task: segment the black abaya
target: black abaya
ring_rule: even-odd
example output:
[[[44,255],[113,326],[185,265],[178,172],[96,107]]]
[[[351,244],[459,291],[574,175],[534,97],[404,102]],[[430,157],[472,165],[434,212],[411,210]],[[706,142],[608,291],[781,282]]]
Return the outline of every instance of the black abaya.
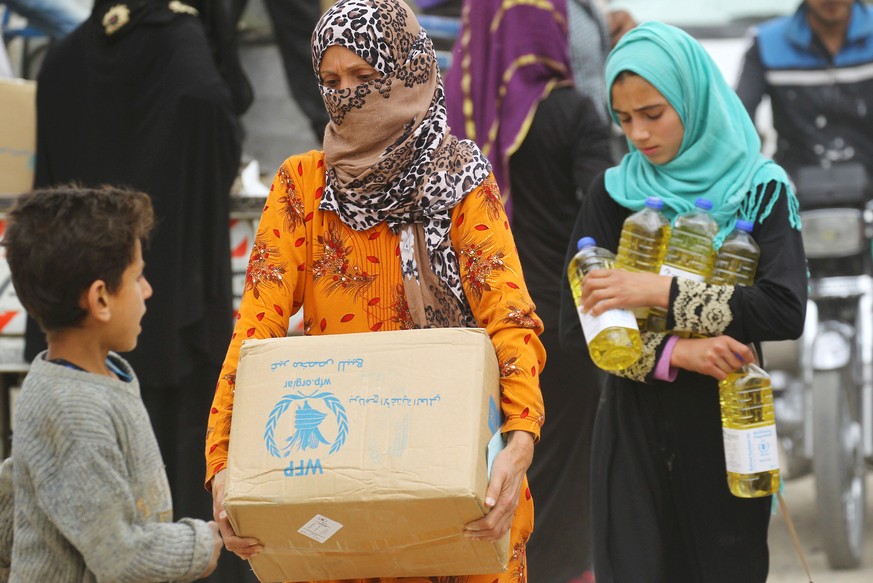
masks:
[[[645,375],[644,382],[609,374],[596,417],[593,441],[591,493],[596,577],[599,583],[623,583],[629,581],[707,583],[765,583],[769,561],[767,538],[771,498],[743,499],[731,495],[727,482],[716,379],[680,369],[674,382],[653,380],[653,358],[647,369],[633,371]],[[787,197],[783,194],[763,222],[756,220],[752,235],[762,249],[755,286],[736,287],[727,303],[732,320],[722,332],[745,343],[796,338],[802,331],[806,302],[806,277],[805,258],[800,232],[789,226]],[[595,181],[575,226],[573,239],[591,235],[601,246],[616,252],[623,221],[631,212],[618,204],[607,194],[602,176]],[[562,291],[561,324],[562,340],[581,349],[586,346],[569,288]],[[673,278],[667,326],[674,327],[676,305],[683,305],[678,278]],[[652,344],[659,358],[667,336],[658,334]],[[766,209],[774,187],[770,183],[760,208]]]

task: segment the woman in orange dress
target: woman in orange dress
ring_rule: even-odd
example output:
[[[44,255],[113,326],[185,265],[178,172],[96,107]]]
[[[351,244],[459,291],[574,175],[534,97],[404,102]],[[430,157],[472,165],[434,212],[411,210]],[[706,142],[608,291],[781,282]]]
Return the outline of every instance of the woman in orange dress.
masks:
[[[474,142],[457,140],[447,126],[443,92],[432,44],[407,5],[400,0],[339,0],[320,20],[313,35],[313,63],[331,120],[324,136],[324,150],[290,157],[277,172],[261,218],[246,277],[246,284],[236,326],[218,384],[207,430],[207,486],[212,489],[215,515],[228,549],[247,559],[263,549],[257,540],[236,536],[221,509],[233,400],[233,388],[240,345],[245,338],[285,337],[290,315],[303,308],[306,335],[336,334],[434,327],[483,327],[492,339],[500,366],[505,448],[495,459],[486,496],[487,516],[464,526],[470,538],[494,541],[510,530],[510,562],[504,573],[438,578],[442,582],[461,583],[526,582],[525,546],[533,527],[533,506],[525,476],[545,416],[537,378],[546,360],[538,335],[543,328],[526,288],[514,243],[491,167]],[[438,579],[406,578],[408,582]]]

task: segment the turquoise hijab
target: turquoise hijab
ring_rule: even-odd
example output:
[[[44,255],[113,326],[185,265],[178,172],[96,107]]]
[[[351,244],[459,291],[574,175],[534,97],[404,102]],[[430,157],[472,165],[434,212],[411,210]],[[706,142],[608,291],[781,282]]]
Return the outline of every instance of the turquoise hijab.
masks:
[[[659,22],[647,22],[636,27],[625,35],[609,55],[606,66],[606,79],[612,112],[611,88],[617,76],[624,71],[635,73],[653,85],[676,110],[684,128],[683,141],[675,158],[661,165],[654,165],[628,141],[630,151],[617,166],[608,170],[605,179],[606,189],[616,202],[634,211],[643,208],[647,196],[659,196],[665,201],[664,212],[671,219],[680,213],[694,208],[694,201],[700,196],[713,202],[712,215],[721,228],[715,243],[717,248],[733,228],[737,218],[763,222],[780,196],[788,197],[791,227],[800,229],[798,204],[784,169],[760,154],[760,139],[746,110],[709,55],[699,43],[682,30]],[[766,185],[775,181],[779,187],[766,208],[761,209]]]

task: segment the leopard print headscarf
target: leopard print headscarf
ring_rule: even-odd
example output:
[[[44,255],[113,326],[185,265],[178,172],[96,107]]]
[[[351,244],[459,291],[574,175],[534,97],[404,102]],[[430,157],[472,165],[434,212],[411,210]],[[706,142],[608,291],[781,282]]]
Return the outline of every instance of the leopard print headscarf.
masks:
[[[378,71],[380,77],[351,89],[334,90],[319,84],[330,119],[324,138],[326,185],[319,208],[336,212],[343,222],[355,230],[364,230],[385,221],[400,236],[405,290],[416,327],[476,326],[461,285],[457,257],[449,239],[452,208],[487,178],[492,167],[473,141],[456,139],[447,125],[443,88],[432,43],[408,6],[399,0],[339,0],[319,21],[312,36],[313,64],[317,77],[325,49],[337,44],[354,52]]]

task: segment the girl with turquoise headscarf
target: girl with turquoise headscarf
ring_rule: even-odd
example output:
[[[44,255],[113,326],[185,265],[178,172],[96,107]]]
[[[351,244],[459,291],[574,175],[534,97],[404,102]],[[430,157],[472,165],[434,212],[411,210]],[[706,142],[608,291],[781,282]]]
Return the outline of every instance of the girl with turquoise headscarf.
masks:
[[[595,423],[591,493],[597,583],[637,581],[656,582],[766,582],[768,567],[767,536],[770,498],[743,499],[732,496],[727,486],[717,381],[756,357],[749,344],[800,337],[805,317],[807,275],[796,200],[784,170],[760,154],[760,140],[742,104],[701,45],[681,30],[658,22],[648,22],[627,33],[608,57],[606,75],[611,114],[627,136],[629,151],[618,165],[595,179],[578,218],[568,253],[568,262],[580,237],[592,236],[599,246],[616,251],[625,217],[643,207],[648,196],[659,196],[670,219],[692,207],[699,196],[713,202],[712,214],[719,225],[717,248],[740,218],[754,222],[753,236],[762,250],[754,286],[720,286],[664,275],[603,269],[586,276],[582,291],[585,310],[595,315],[612,308],[661,307],[667,311],[667,328],[694,332],[694,338],[681,338],[667,333],[643,332],[644,356],[630,368],[608,375]],[[564,342],[586,355],[585,342],[568,286],[563,286],[561,332]]]

